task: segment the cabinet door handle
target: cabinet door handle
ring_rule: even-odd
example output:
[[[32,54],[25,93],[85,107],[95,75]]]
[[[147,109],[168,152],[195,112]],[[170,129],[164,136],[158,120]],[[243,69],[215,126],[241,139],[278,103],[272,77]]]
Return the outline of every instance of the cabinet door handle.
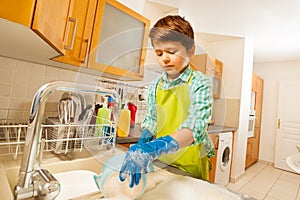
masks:
[[[278,128],[279,130],[281,126],[281,122],[279,118],[278,120]]]
[[[81,50],[80,57],[80,61],[82,61],[85,67],[87,65],[88,53],[88,52],[90,45],[90,39],[85,39],[83,43],[86,43],[86,47],[84,52],[82,51]]]
[[[69,17],[68,21],[71,22],[75,23],[74,24],[72,32],[71,42],[70,45],[66,45],[63,47],[67,50],[72,50],[74,45],[75,37],[76,30],[77,26],[77,19],[75,18]]]

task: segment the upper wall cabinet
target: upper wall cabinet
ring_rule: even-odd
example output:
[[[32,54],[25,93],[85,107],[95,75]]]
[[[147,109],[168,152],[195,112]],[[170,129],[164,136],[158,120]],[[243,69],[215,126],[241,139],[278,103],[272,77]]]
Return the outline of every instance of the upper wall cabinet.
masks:
[[[143,77],[143,67],[146,53],[145,52],[147,41],[147,29],[151,21],[118,2],[114,0],[74,0],[74,8],[71,15],[74,19],[78,20],[75,37],[70,34],[67,38],[76,38],[68,43],[73,44],[71,49],[66,51],[65,55],[56,58],[53,60],[77,66],[85,67],[103,72],[103,76],[124,80],[141,80]]]
[[[69,21],[69,16],[72,10],[72,0],[26,0],[22,1],[16,0],[2,0],[0,4],[0,16],[2,18],[0,26],[6,23],[3,19],[6,19],[15,22],[20,25],[28,26],[27,33],[29,30],[33,31],[57,52],[57,55],[64,54],[65,50],[64,48],[65,44],[65,35],[68,30],[67,25]],[[1,26],[1,30],[2,30],[8,34],[11,34],[11,37],[16,34],[24,40],[26,40],[27,32],[23,34],[17,31],[24,30],[24,27],[18,27],[11,31],[9,26]],[[26,48],[33,48],[30,45]],[[33,42],[40,42],[38,41],[30,41]],[[72,21],[69,23],[73,23]]]
[[[102,72],[104,76],[111,78],[125,80],[142,80],[144,72],[143,68],[146,52],[148,30],[150,23],[148,19],[139,14],[120,3],[114,0],[25,0],[21,1],[17,0],[2,0],[0,3],[0,25],[1,33],[0,42],[1,46],[0,51],[0,55],[55,66],[71,68],[84,67]]]
[[[17,23],[22,24],[26,26],[31,27],[36,1],[37,0],[21,0],[23,1],[15,0],[1,0],[0,7],[0,17]]]
[[[91,37],[93,29],[95,13],[96,12],[97,0],[73,0],[74,7],[70,15],[70,19],[75,22],[70,24],[70,28],[74,31],[65,32],[69,35],[66,35],[68,45],[66,46],[66,50],[64,55],[54,58],[53,60],[73,65],[78,66],[84,67],[87,63],[87,59],[91,42]]]
[[[191,59],[191,67],[196,70],[200,71],[208,77],[211,82],[212,91],[214,99],[215,98],[220,98],[221,92],[222,75],[223,63],[219,60],[210,56],[207,54],[196,54],[198,55],[194,55]]]
[[[144,74],[143,67],[146,53],[147,37],[147,32],[150,22],[148,19],[114,0],[100,0],[98,3],[95,19],[89,56],[88,61],[88,68],[94,69],[103,72],[105,76],[123,80],[141,80]]]

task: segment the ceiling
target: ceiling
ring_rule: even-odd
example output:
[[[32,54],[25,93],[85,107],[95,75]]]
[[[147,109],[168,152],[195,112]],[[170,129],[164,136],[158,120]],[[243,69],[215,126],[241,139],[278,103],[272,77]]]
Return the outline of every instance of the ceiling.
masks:
[[[300,61],[300,0],[275,0],[277,1],[269,0],[184,0],[151,0],[151,1],[172,7],[179,8],[179,14],[183,16],[190,21],[194,28],[195,32],[203,32],[230,36],[243,37],[252,42],[254,49],[254,63],[290,61]]]

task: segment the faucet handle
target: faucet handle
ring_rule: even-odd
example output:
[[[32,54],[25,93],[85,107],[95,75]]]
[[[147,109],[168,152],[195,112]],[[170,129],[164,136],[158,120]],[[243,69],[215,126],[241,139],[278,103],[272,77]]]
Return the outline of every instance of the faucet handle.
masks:
[[[61,186],[57,179],[47,170],[45,169],[38,169],[33,173],[32,178],[34,190],[34,194],[40,198],[38,199],[51,200],[56,198],[54,197],[57,197],[61,189]]]

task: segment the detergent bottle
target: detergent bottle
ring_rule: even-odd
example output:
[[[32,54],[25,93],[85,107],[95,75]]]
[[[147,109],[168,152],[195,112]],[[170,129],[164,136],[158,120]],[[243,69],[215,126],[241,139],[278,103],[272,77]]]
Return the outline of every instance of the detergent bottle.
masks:
[[[96,120],[96,125],[97,125],[95,129],[96,131],[95,135],[97,136],[101,136],[102,132],[103,125],[104,126],[110,126],[110,123],[111,111],[107,106],[107,97],[104,97],[104,100],[103,105],[100,109],[99,107]]]
[[[118,122],[117,132],[117,136],[120,137],[128,137],[130,131],[130,127],[131,115],[130,110],[128,108],[128,104],[126,101],[126,103],[122,109],[121,109]]]

